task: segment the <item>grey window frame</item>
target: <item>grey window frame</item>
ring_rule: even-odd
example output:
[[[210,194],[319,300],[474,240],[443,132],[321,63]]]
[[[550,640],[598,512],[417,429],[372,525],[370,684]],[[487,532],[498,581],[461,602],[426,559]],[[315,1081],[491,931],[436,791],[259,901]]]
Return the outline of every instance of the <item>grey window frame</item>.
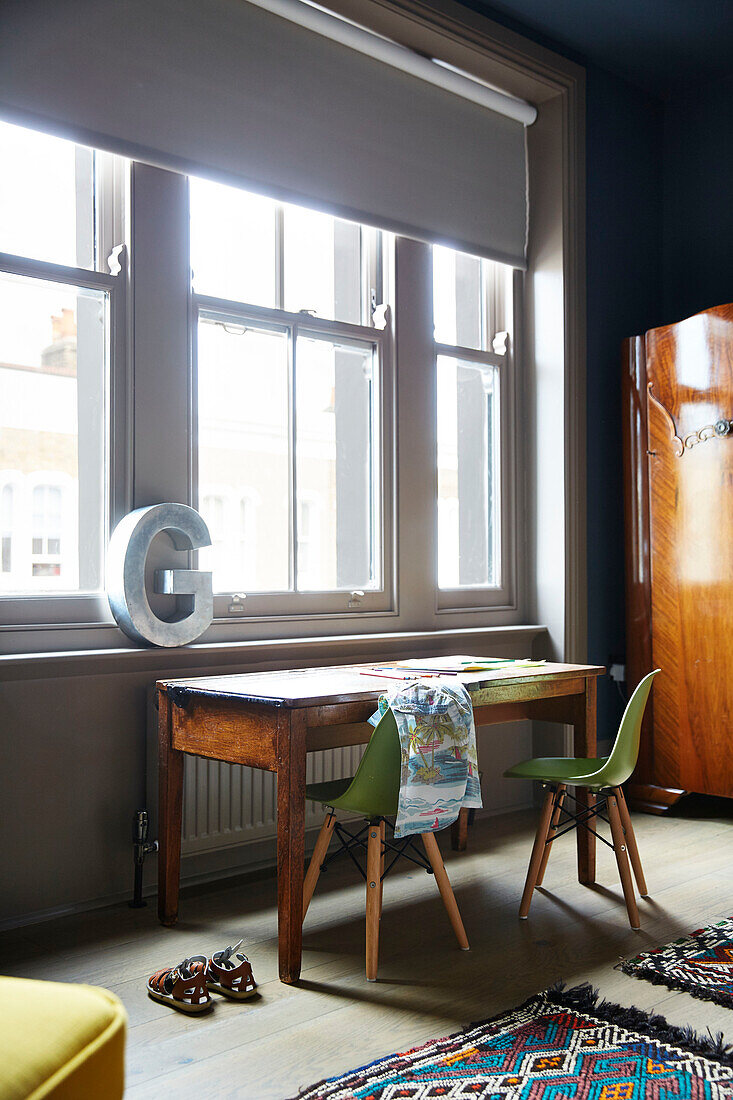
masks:
[[[499,506],[497,510],[498,525],[499,577],[495,585],[469,584],[443,588],[438,585],[438,539],[435,545],[435,578],[436,610],[439,615],[459,611],[485,611],[512,609],[517,606],[517,523],[518,468],[521,461],[517,451],[518,370],[515,350],[522,327],[522,273],[516,270],[511,275],[512,291],[508,301],[504,290],[505,284],[495,279],[485,285],[482,270],[481,326],[485,344],[490,342],[494,351],[434,340],[433,368],[437,375],[438,357],[446,357],[497,370],[499,382],[499,438],[497,450],[499,457]],[[437,466],[436,462],[435,524],[438,525]],[[436,461],[437,455],[437,430],[436,426]]]
[[[299,616],[317,617],[366,615],[393,611],[395,604],[393,557],[392,500],[391,428],[392,420],[390,395],[393,383],[388,329],[324,319],[306,314],[230,301],[192,293],[191,326],[191,393],[192,437],[191,460],[191,503],[198,506],[197,460],[198,444],[196,331],[201,313],[217,318],[223,323],[242,324],[249,323],[287,333],[292,351],[299,335],[359,346],[370,343],[374,349],[377,421],[373,436],[373,467],[381,490],[375,501],[377,536],[374,551],[378,561],[380,584],[376,589],[247,593],[245,588],[229,593],[215,593],[214,622],[246,621]],[[293,447],[289,510],[289,554],[292,573],[296,568],[298,535],[295,485],[295,456]],[[294,398],[291,363],[290,412],[291,442],[294,438]],[[229,613],[228,608],[239,606],[232,597],[246,595],[242,612]]]
[[[109,334],[105,369],[106,451],[107,464],[105,512],[105,548],[115,524],[130,508],[131,452],[128,431],[130,394],[127,364],[128,291],[127,251],[125,245],[125,233],[127,222],[127,165],[123,159],[95,150],[97,161],[95,204],[97,270],[58,264],[0,252],[0,272],[58,284],[102,291],[107,294]],[[106,593],[75,592],[9,594],[0,596],[0,631],[43,630],[51,626],[95,626],[109,624],[110,616]]]
[[[384,289],[374,328],[245,306],[251,318],[283,320],[339,338],[352,335],[381,345],[382,590],[349,600],[350,593],[290,593],[247,598],[243,615],[218,614],[200,642],[213,644],[282,637],[462,628],[468,613],[477,613],[476,625],[503,625],[517,622],[523,612],[524,571],[516,569],[517,547],[523,545],[524,514],[517,502],[524,465],[523,444],[514,411],[518,407],[522,277],[515,272],[515,343],[504,363],[503,423],[506,428],[503,497],[504,563],[509,566],[504,589],[458,594],[440,592],[437,585],[437,486],[435,471],[434,381],[436,344],[432,337],[432,288],[429,245],[384,234],[381,271],[367,273]],[[0,256],[0,265],[47,279],[50,274],[70,283],[110,288],[110,530],[130,508],[168,500],[194,504],[194,340],[197,303],[191,287],[188,235],[188,179],[176,173],[131,161],[128,191],[124,174],[114,174],[107,198],[116,215],[99,248],[115,252],[121,269],[114,275]],[[0,606],[0,651],[129,645],[114,625],[105,596],[54,595],[5,598]],[[201,296],[201,304],[242,311],[242,304]],[[161,561],[170,566],[172,547],[163,545]],[[175,559],[185,566],[191,554]]]

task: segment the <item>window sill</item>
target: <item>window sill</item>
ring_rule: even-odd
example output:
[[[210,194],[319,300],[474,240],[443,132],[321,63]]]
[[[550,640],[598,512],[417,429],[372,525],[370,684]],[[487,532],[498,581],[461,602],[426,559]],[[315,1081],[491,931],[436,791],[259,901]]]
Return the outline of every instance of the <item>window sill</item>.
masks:
[[[257,671],[278,668],[364,662],[482,650],[486,655],[533,656],[535,644],[548,633],[545,626],[533,624],[519,625],[352,635],[197,644],[173,649],[151,648],[125,648],[0,655],[0,681],[27,680],[114,673],[123,675],[145,672],[156,678],[207,672],[231,673],[243,670]]]

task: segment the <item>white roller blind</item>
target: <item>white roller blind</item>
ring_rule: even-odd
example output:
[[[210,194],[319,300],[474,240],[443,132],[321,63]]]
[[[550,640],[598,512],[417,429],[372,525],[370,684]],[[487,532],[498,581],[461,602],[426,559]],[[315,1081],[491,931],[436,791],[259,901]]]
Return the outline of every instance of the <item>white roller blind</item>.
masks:
[[[206,175],[418,238],[442,243],[524,267],[527,210],[524,129],[523,124],[243,0],[5,0],[0,8],[0,113],[6,119],[54,129],[77,140],[167,168]]]

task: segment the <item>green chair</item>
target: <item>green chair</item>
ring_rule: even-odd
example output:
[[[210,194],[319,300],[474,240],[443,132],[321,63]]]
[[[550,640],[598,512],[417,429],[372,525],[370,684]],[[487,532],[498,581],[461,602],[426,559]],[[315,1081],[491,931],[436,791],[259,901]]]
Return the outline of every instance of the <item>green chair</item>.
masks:
[[[400,856],[405,856],[434,875],[452,926],[461,949],[469,950],[465,931],[433,831],[420,834],[428,860],[413,843],[413,837],[389,841],[386,837],[385,819],[395,816],[398,808],[401,768],[401,750],[395,718],[391,711],[386,711],[374,729],[356,773],[353,777],[307,785],[306,798],[323,804],[327,811],[305,878],[303,894],[303,920],[306,915],[321,870],[326,862],[326,854],[334,831],[344,849],[355,862],[366,882],[366,976],[369,981],[376,981],[378,964],[379,920],[381,915],[383,879]],[[368,823],[355,835],[337,821],[334,812],[338,809],[362,815]],[[353,848],[366,849],[366,873],[353,853]],[[385,854],[394,852],[394,857],[385,871]]]
[[[552,845],[557,836],[578,827],[587,828],[614,850],[618,866],[630,924],[635,931],[641,927],[629,864],[629,856],[641,897],[648,893],[634,833],[622,787],[636,766],[643,715],[657,669],[641,680],[626,706],[611,753],[607,758],[594,759],[576,758],[535,758],[519,764],[503,773],[509,778],[540,780],[547,789],[519,910],[520,919],[527,919],[535,887],[542,884]],[[574,814],[563,808],[568,786],[588,788],[592,795],[588,808]],[[588,822],[599,816],[611,826],[612,844],[592,829]],[[602,814],[605,807],[609,818]]]

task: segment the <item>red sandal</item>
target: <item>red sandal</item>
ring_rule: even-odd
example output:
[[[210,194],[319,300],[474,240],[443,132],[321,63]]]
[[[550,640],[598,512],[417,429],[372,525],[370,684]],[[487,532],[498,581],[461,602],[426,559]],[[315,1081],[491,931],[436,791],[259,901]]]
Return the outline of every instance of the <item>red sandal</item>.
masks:
[[[213,1003],[207,988],[206,975],[207,960],[205,956],[195,956],[183,960],[178,966],[161,970],[155,973],[148,979],[147,986],[148,995],[155,1000],[188,1014],[200,1014],[210,1009]]]
[[[206,963],[206,985],[208,989],[234,1000],[243,1000],[251,998],[256,992],[257,986],[252,973],[251,965],[247,957],[239,951],[242,941],[214,954]]]

